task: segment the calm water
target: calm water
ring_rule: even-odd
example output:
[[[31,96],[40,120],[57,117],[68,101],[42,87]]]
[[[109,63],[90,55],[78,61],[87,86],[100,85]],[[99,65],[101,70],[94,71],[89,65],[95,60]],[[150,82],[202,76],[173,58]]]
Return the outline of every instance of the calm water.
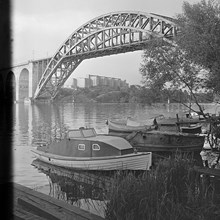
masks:
[[[176,113],[182,112],[187,109],[180,105],[160,105],[148,106],[136,104],[86,104],[67,103],[63,104],[14,104],[14,123],[13,130],[14,134],[13,143],[13,165],[14,169],[13,176],[15,182],[40,191],[60,199],[66,200],[73,205],[74,201],[80,207],[85,206],[85,201],[96,199],[101,201],[99,190],[98,192],[99,187],[96,187],[96,191],[92,190],[92,194],[86,187],[91,180],[87,178],[87,174],[83,174],[71,173],[54,169],[52,167],[49,172],[48,167],[41,164],[33,167],[32,163],[36,160],[30,150],[36,147],[36,143],[40,141],[45,141],[49,142],[61,137],[66,130],[71,128],[88,127],[94,127],[98,133],[107,133],[108,129],[105,120],[109,118],[116,119],[120,119],[128,117],[133,117],[140,121],[162,114],[166,116],[175,117]],[[69,188],[74,189],[74,191],[68,192]],[[88,197],[86,192],[91,194]]]

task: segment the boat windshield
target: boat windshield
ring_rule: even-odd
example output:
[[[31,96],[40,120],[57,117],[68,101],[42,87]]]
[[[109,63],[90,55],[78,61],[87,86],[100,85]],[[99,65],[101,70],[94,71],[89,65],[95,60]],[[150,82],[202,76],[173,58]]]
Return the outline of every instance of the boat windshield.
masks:
[[[72,130],[68,132],[69,139],[70,138],[78,138],[83,137],[81,131],[79,130]]]
[[[92,137],[96,136],[95,130],[93,129],[83,129],[81,130],[82,132],[84,137]]]
[[[96,133],[94,129],[82,129],[78,130],[70,130],[68,133],[68,137],[71,138],[79,138],[92,137],[96,136]]]

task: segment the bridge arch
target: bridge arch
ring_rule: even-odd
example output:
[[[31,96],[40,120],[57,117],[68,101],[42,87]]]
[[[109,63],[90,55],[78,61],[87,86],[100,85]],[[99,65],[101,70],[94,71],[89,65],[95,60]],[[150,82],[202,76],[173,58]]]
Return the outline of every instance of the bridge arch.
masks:
[[[155,14],[140,12],[115,12],[100,16],[88,22],[80,27],[69,36],[59,48],[49,62],[40,80],[35,93],[34,98],[40,98],[38,97],[48,96],[52,98],[55,98],[59,89],[83,60],[96,57],[122,53],[144,49],[142,48],[153,39],[158,38],[171,42],[178,32],[178,28],[175,24],[175,20],[171,18]]]
[[[18,81],[18,86],[19,84],[18,90],[18,94],[19,92],[18,97],[19,101],[23,101],[26,97],[27,99],[29,95],[29,72],[27,68],[23,68],[20,73],[20,75]]]

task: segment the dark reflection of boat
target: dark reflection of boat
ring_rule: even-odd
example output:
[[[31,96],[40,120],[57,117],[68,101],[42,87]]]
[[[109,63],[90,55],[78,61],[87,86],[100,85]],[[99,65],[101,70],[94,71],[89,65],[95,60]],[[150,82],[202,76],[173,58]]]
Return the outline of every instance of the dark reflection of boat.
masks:
[[[31,163],[35,167],[41,172],[45,174],[49,177],[49,184],[50,190],[49,195],[57,199],[62,200],[68,203],[86,210],[99,215],[103,216],[104,212],[105,202],[108,196],[108,190],[111,186],[112,179],[111,177],[112,173],[110,171],[106,172],[98,171],[77,171],[52,165],[41,161],[36,159]]]

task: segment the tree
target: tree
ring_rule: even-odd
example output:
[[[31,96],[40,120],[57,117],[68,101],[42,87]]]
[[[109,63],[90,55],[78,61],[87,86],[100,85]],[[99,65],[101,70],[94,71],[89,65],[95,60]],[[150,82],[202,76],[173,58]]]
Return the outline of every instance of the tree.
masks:
[[[177,38],[177,43],[180,48],[185,51],[187,59],[188,59],[200,66],[209,71],[206,87],[213,89],[214,92],[219,93],[220,91],[220,5],[219,1],[209,0],[207,1],[203,0],[200,2],[195,4],[191,4],[187,2],[184,2],[183,7],[183,13],[178,16],[178,25],[180,26],[181,34]]]
[[[169,84],[171,87],[175,88],[188,89],[193,97],[201,113],[209,118],[210,123],[211,147],[220,139],[220,122],[219,117],[215,118],[204,114],[202,109],[198,102],[195,92],[202,88],[208,91],[211,90],[216,93],[220,93],[220,4],[218,1],[210,0],[207,1],[203,0],[201,2],[194,4],[184,2],[183,7],[183,13],[178,16],[177,24],[179,25],[181,31],[178,35],[174,44],[168,44],[160,40],[155,41],[148,45],[144,51],[143,58],[143,63],[141,64],[140,71],[143,77],[143,82],[149,87],[160,90]]]
[[[205,78],[203,74],[201,74],[201,67],[187,59],[186,54],[178,45],[169,44],[160,40],[156,40],[146,47],[142,56],[143,60],[140,67],[140,72],[142,75],[142,82],[148,87],[155,91],[161,91],[166,88],[170,87],[170,89],[177,90],[177,89],[188,90],[192,95],[195,101],[196,101],[196,97],[195,92],[204,87]],[[201,112],[202,112],[202,109],[198,102],[196,102]]]
[[[196,101],[196,97],[195,92],[201,88],[206,90],[207,92],[211,90],[216,93],[220,93],[220,32],[220,3],[213,0],[208,0],[208,2],[203,0],[200,2],[195,4],[191,4],[187,2],[184,2],[183,7],[183,13],[177,16],[177,25],[179,25],[181,31],[173,45],[158,40],[147,46],[143,55],[143,62],[141,65],[140,71],[143,77],[144,84],[149,87],[160,90],[169,82],[169,85],[174,88],[178,87],[182,89],[188,88],[194,99]]]

